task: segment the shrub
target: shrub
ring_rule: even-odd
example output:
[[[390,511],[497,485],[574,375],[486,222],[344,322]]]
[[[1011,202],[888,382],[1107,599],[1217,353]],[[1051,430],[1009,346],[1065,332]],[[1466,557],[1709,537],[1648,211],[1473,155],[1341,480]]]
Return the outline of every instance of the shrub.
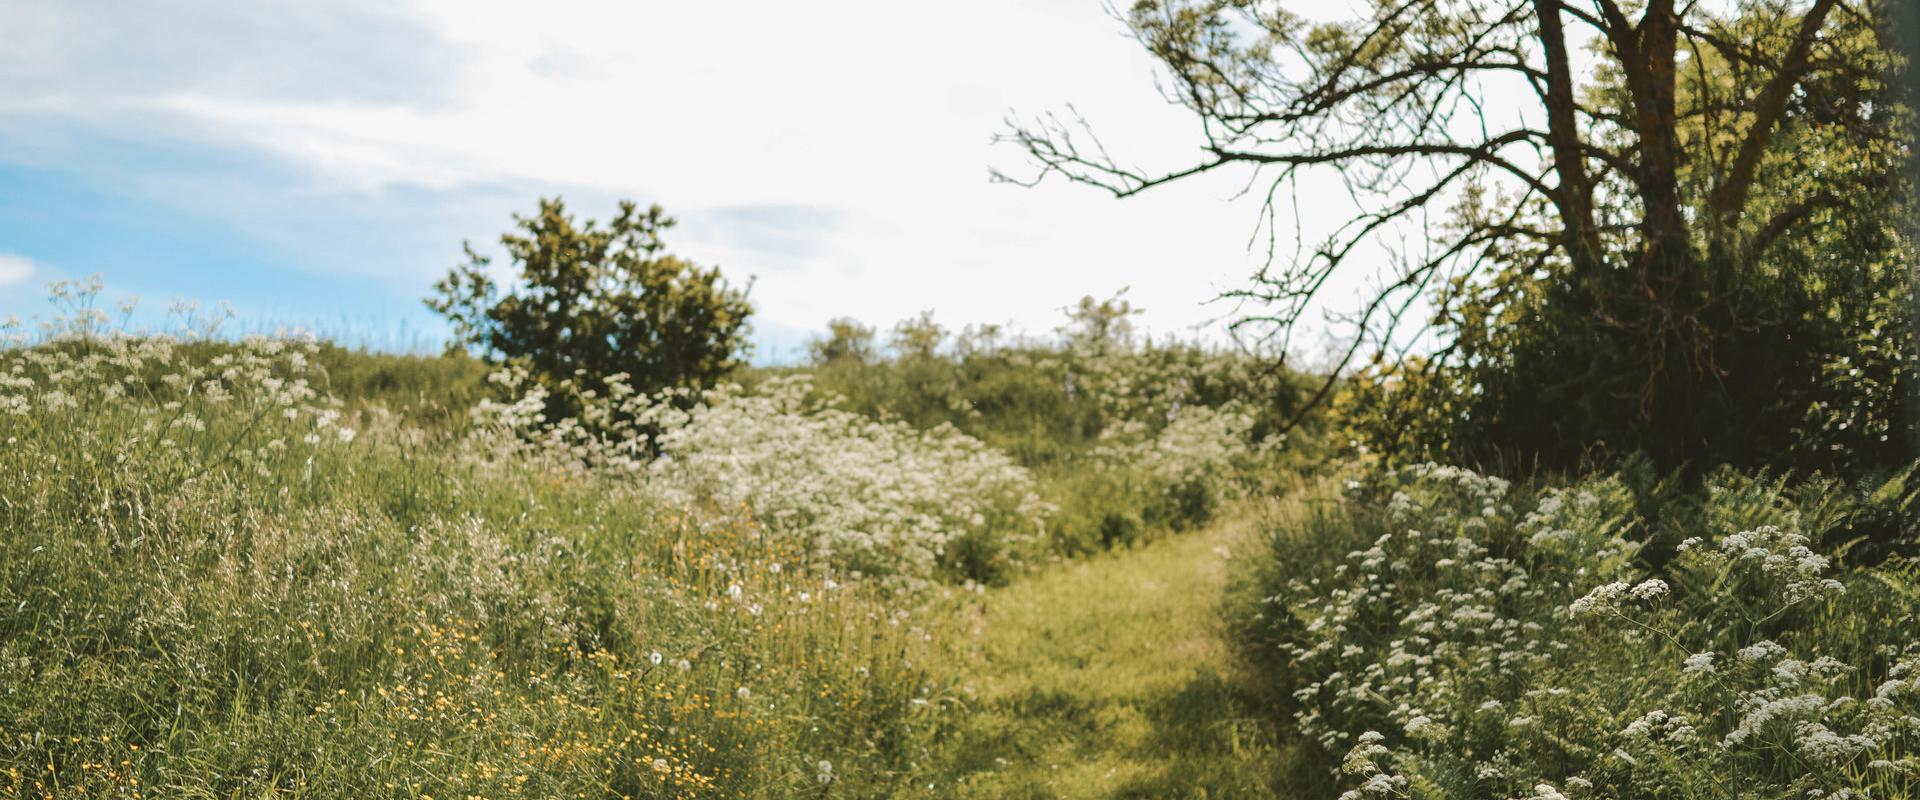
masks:
[[[828,324],[828,335],[808,341],[808,356],[814,365],[825,365],[841,359],[851,359],[860,363],[867,363],[876,357],[875,330],[851,318],[843,317],[831,320]]]
[[[1242,494],[1242,477],[1261,467],[1270,443],[1250,441],[1254,420],[1237,402],[1219,409],[1202,406],[1174,407],[1158,428],[1136,420],[1126,420],[1103,431],[1097,446],[1090,453],[1088,469],[1096,473],[1103,490],[1137,499],[1137,516],[1120,516],[1111,510],[1101,513],[1098,524],[1103,545],[1132,542],[1143,525],[1177,532],[1210,522],[1219,505]]]
[[[577,224],[558,199],[542,200],[536,216],[514,218],[519,233],[506,233],[500,239],[518,274],[504,294],[487,272],[491,260],[467,248],[468,261],[439,282],[427,305],[448,318],[456,337],[491,357],[522,365],[533,378],[554,389],[567,382],[584,382],[582,388],[600,390],[599,379],[618,374],[645,392],[705,388],[740,365],[751,307],[744,291],[729,287],[717,269],[703,268],[665,253],[661,235],[675,223],[656,205],[643,212],[632,202],[621,202],[619,212],[604,229],[591,220]],[[573,392],[553,391],[547,400],[560,403],[575,397]],[[555,408],[562,416],[573,409]]]

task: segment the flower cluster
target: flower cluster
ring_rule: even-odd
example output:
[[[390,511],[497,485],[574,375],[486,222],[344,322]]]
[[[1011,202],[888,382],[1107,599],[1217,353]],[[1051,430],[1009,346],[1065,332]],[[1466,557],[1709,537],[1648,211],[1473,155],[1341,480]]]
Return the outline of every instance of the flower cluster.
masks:
[[[358,432],[343,421],[340,402],[316,389],[318,340],[306,335],[275,336],[249,335],[231,340],[213,339],[221,317],[197,320],[185,336],[108,327],[106,314],[92,305],[101,288],[97,279],[81,284],[55,282],[51,294],[64,312],[43,323],[37,338],[10,321],[4,350],[0,350],[0,414],[18,431],[7,443],[46,447],[49,467],[69,453],[81,462],[185,480],[201,470],[200,461],[209,455],[257,475],[321,446],[351,444]],[[133,300],[121,305],[123,316],[133,313]],[[194,309],[180,305],[178,314],[195,315]]]
[[[1176,405],[1165,413],[1165,423],[1156,428],[1143,420],[1127,419],[1102,431],[1100,444],[1092,455],[1112,467],[1140,471],[1158,486],[1170,488],[1199,483],[1219,492],[1227,490],[1230,469],[1259,450],[1262,445],[1250,441],[1255,422],[1253,416],[1235,403],[1220,408]]]
[[[476,412],[491,448],[632,476],[665,502],[683,506],[745,507],[769,534],[796,543],[811,565],[849,576],[877,579],[894,589],[910,591],[925,587],[945,565],[953,565],[968,578],[1013,566],[1041,542],[1049,508],[1035,492],[1032,477],[1009,457],[946,425],[926,432],[844,411],[817,397],[806,377],[774,378],[751,390],[725,385],[696,398],[681,393],[650,397],[630,390],[614,375],[604,396],[589,394],[582,419],[546,420],[546,391],[536,385],[511,403],[484,403]],[[516,375],[504,373],[498,379],[511,387],[524,385]]]
[[[1908,584],[1891,572],[1878,581],[1847,582],[1802,532],[1767,524],[1688,541],[1660,574],[1647,573],[1635,496],[1617,477],[1600,478],[1530,496],[1498,479],[1427,464],[1350,480],[1340,513],[1303,515],[1275,535],[1276,557],[1260,619],[1287,657],[1299,730],[1329,754],[1347,753],[1341,767],[1353,798],[1409,795],[1408,786],[1443,786],[1433,793],[1514,797],[1725,796],[1762,785],[1769,796],[1904,796],[1920,784],[1920,700],[1914,674],[1920,667]],[[1709,520],[1753,517],[1747,510],[1711,505],[1706,510]]]

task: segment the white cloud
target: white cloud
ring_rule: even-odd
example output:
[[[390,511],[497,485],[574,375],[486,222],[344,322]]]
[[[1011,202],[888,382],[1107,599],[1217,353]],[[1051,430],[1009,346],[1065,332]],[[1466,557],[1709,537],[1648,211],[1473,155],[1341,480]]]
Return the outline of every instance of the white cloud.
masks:
[[[329,197],[420,186],[457,193],[464,187],[522,185],[597,197],[628,196],[661,203],[688,222],[669,242],[690,258],[719,263],[732,275],[752,274],[763,320],[808,329],[841,314],[884,324],[930,307],[948,324],[1001,321],[1045,331],[1077,296],[1128,287],[1156,332],[1188,328],[1231,312],[1203,302],[1241,285],[1261,260],[1246,247],[1258,212],[1254,201],[1231,202],[1246,174],[1191,181],[1124,201],[1055,181],[1031,191],[987,182],[989,166],[1020,167],[1019,153],[988,143],[1007,114],[1060,110],[1068,101],[1096,125],[1112,152],[1148,166],[1180,167],[1197,157],[1195,124],[1155,92],[1152,61],[1096,0],[996,0],[940,5],[861,0],[823,4],[762,0],[727,3],[486,2],[418,0],[378,19],[431,41],[419,56],[439,67],[400,69],[408,37],[378,38],[380,68],[432,89],[357,91],[367,76],[269,67],[274,48],[256,43],[229,53],[212,32],[283,29],[204,7],[207,55],[226,75],[258,68],[270,78],[241,84],[183,68],[173,82],[114,97],[114,80],[85,81],[86,96],[37,97],[27,90],[48,83],[17,81],[15,107],[124,108],[172,114],[188,135],[277,156],[303,167],[313,185],[283,188],[291,195]],[[1343,219],[1350,207],[1336,184],[1304,183],[1306,225]],[[457,221],[478,242],[506,227],[505,215],[497,210]],[[423,287],[445,263],[407,263]],[[323,31],[372,27],[363,9],[352,23],[318,26]],[[785,209],[787,213],[742,220],[739,209]],[[190,57],[185,43],[156,59],[170,63]],[[598,218],[611,209],[576,204],[576,211]],[[328,38],[320,54],[337,56],[342,45]],[[327,63],[310,52],[293,64]],[[260,212],[235,202],[234,216]]]
[[[17,287],[31,280],[37,271],[35,262],[23,256],[10,253],[0,252],[0,289],[7,289]]]

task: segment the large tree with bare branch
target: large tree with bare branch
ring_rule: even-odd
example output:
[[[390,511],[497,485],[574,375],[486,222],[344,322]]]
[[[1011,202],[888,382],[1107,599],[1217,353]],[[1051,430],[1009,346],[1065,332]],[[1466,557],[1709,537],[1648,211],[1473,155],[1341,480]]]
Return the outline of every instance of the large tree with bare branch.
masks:
[[[1407,340],[1408,323],[1440,322],[1442,349],[1401,367],[1521,371],[1532,401],[1558,406],[1503,433],[1521,456],[1569,460],[1592,447],[1644,451],[1671,465],[1725,458],[1715,438],[1781,409],[1743,396],[1816,380],[1822,355],[1804,335],[1788,365],[1763,350],[1795,334],[1782,315],[1804,317],[1837,300],[1836,282],[1871,295],[1891,270],[1866,263],[1898,249],[1884,233],[1910,131],[1887,78],[1899,67],[1882,3],[1875,0],[1750,0],[1718,4],[1649,0],[1369,0],[1354,19],[1318,22],[1262,0],[1143,0],[1124,16],[1129,27],[1164,67],[1163,92],[1199,120],[1199,158],[1154,171],[1109,156],[1084,121],[1049,116],[1015,125],[1003,136],[1029,153],[1038,172],[1002,176],[1025,183],[1056,175],[1128,196],[1205,173],[1244,169],[1267,199],[1263,221],[1270,234],[1307,170],[1336,172],[1358,210],[1350,220],[1292,254],[1268,248],[1267,265],[1238,296],[1258,303],[1241,325],[1268,323],[1284,337],[1303,323],[1341,270],[1373,270],[1376,285],[1347,319],[1354,326],[1337,371]],[[1780,271],[1830,258],[1843,239],[1861,280],[1839,265],[1813,282]],[[1555,320],[1523,348],[1492,345],[1500,325]],[[1568,406],[1555,394],[1588,393],[1596,401]],[[1410,315],[1423,297],[1438,303],[1432,314]],[[1792,291],[1755,288],[1769,281],[1798,282]],[[1473,385],[1461,391],[1485,398],[1498,387]],[[1865,323],[1828,320],[1830,331]]]

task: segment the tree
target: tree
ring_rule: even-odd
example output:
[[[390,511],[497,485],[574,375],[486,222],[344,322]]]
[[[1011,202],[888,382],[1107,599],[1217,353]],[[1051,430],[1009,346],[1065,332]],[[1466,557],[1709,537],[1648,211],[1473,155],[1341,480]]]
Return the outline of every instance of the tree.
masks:
[[[916,316],[898,321],[891,332],[889,344],[901,360],[926,360],[934,357],[947,336],[947,330],[933,320],[933,311],[927,310]]]
[[[1746,406],[1790,377],[1748,345],[1790,339],[1786,330],[1756,335],[1757,328],[1843,298],[1830,288],[1794,288],[1792,303],[1760,285],[1810,239],[1844,237],[1876,259],[1898,248],[1865,228],[1833,235],[1836,219],[1888,219],[1888,205],[1905,202],[1898,170],[1912,138],[1905,111],[1886,87],[1897,68],[1887,4],[1873,0],[1759,0],[1726,11],[1670,0],[1372,0],[1358,19],[1318,24],[1269,2],[1245,0],[1143,0],[1126,16],[1133,33],[1165,68],[1168,97],[1198,117],[1202,138],[1199,160],[1158,172],[1123,165],[1105,152],[1086,125],[1047,117],[1004,134],[1039,166],[1022,184],[1057,175],[1127,196],[1204,173],[1249,167],[1267,199],[1263,221],[1271,233],[1277,202],[1305,169],[1328,169],[1344,180],[1360,212],[1294,259],[1275,256],[1238,295],[1266,306],[1241,324],[1271,323],[1284,339],[1304,320],[1334,274],[1370,258],[1396,233],[1419,244],[1391,250],[1383,283],[1357,308],[1351,342],[1314,399],[1326,398],[1343,370],[1366,351],[1389,349],[1421,297],[1434,299],[1442,332],[1512,322],[1515,308],[1550,317],[1560,343],[1529,339],[1525,366],[1536,404],[1558,411],[1560,395],[1592,394],[1593,412],[1574,424],[1548,419],[1513,440],[1564,461],[1600,440],[1616,450],[1644,450],[1667,466],[1720,459],[1720,445],[1769,412]],[[1421,361],[1429,370],[1477,366],[1455,348]],[[1847,269],[1828,263],[1822,281]]]
[[[1068,318],[1068,324],[1060,330],[1071,348],[1101,354],[1129,349],[1133,344],[1134,327],[1131,318],[1144,312],[1125,298],[1128,288],[1123,288],[1108,299],[1097,301],[1090,295],[1083,296],[1077,305],[1063,309]]]
[[[843,360],[851,360],[857,363],[867,363],[873,361],[877,354],[875,344],[876,330],[850,317],[839,317],[828,322],[828,335],[824,338],[815,338],[808,342],[809,359],[817,366]]]
[[[492,260],[465,246],[466,260],[435,285],[437,295],[426,300],[428,307],[448,318],[459,341],[482,350],[488,357],[526,366],[531,376],[552,388],[567,385],[589,390],[601,388],[607,376],[625,374],[630,385],[644,392],[705,388],[742,363],[751,308],[746,289],[732,289],[716,268],[703,268],[666,253],[661,235],[675,223],[657,204],[643,211],[634,202],[622,201],[617,215],[604,228],[591,219],[578,224],[558,198],[541,200],[536,216],[515,216],[515,229],[499,239],[517,274],[505,293],[487,272]],[[565,393],[554,392],[555,402],[565,403]]]

